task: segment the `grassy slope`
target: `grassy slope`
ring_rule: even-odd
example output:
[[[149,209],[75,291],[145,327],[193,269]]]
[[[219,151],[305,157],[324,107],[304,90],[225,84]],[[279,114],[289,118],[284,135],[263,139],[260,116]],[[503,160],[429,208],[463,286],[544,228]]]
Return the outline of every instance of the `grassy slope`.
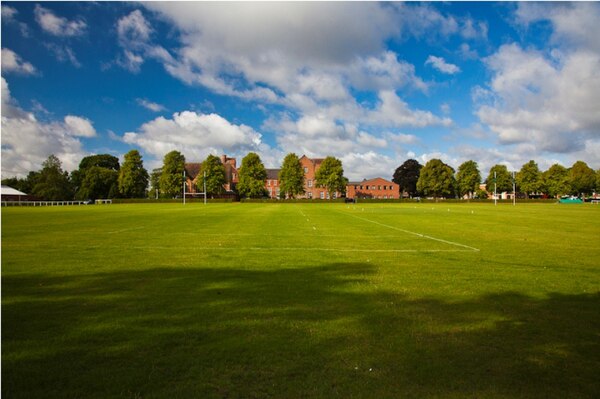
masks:
[[[190,204],[186,205],[129,205],[68,208],[2,209],[2,394],[7,397],[246,397],[526,397],[600,397],[600,240],[600,208],[593,206],[460,204],[328,205],[296,204]],[[456,243],[479,249],[475,252]],[[408,231],[438,239],[420,237]]]

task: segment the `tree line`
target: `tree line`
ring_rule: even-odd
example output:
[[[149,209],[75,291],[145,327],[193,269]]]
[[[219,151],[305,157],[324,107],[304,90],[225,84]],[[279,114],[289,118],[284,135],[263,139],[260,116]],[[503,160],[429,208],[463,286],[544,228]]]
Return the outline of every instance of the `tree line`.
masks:
[[[415,197],[423,195],[434,197],[452,197],[487,198],[489,193],[494,193],[494,187],[497,193],[512,192],[514,183],[516,191],[522,193],[528,198],[532,194],[544,194],[551,197],[566,195],[584,196],[600,191],[600,170],[595,171],[582,161],[577,161],[569,168],[554,163],[547,171],[541,171],[534,160],[525,163],[517,173],[511,173],[505,165],[496,164],[490,170],[485,180],[486,190],[480,189],[482,178],[478,165],[475,161],[471,160],[462,163],[456,171],[450,166],[438,159],[433,159],[427,162],[424,166],[414,159],[408,159],[394,171],[393,181],[399,185],[402,191],[411,197]]]
[[[101,198],[134,198],[153,197],[158,193],[161,198],[174,198],[182,195],[186,161],[184,155],[178,151],[171,151],[164,156],[162,167],[155,169],[150,173],[144,168],[142,157],[137,150],[130,150],[124,157],[123,165],[119,165],[119,159],[113,155],[105,154],[87,156],[82,159],[77,170],[68,173],[62,169],[61,161],[54,155],[50,155],[39,171],[32,171],[24,178],[3,178],[2,183],[44,200],[93,200]],[[461,164],[457,171],[438,159],[432,159],[424,165],[410,158],[395,170],[392,181],[400,186],[400,190],[412,198],[417,196],[487,198],[488,192],[493,192],[495,184],[497,193],[512,192],[514,183],[518,191],[526,195],[542,193],[552,197],[563,195],[586,195],[600,191],[600,170],[595,171],[584,162],[578,161],[568,168],[556,163],[543,173],[534,160],[529,161],[514,175],[502,164],[492,166],[485,181],[487,192],[479,188],[482,178],[477,162],[470,160]],[[252,152],[243,157],[239,172],[239,181],[236,188],[236,194],[243,198],[258,198],[269,196],[265,186],[267,175],[266,169],[258,154]],[[280,193],[280,198],[295,198],[304,194],[304,173],[299,157],[294,153],[288,153],[284,159],[278,176]],[[328,155],[315,173],[315,185],[326,189],[331,199],[336,191],[344,194],[348,181],[345,177],[341,160]],[[222,195],[227,181],[225,167],[218,156],[208,155],[200,167],[197,192],[204,192],[204,175],[206,172],[206,193],[212,197]]]

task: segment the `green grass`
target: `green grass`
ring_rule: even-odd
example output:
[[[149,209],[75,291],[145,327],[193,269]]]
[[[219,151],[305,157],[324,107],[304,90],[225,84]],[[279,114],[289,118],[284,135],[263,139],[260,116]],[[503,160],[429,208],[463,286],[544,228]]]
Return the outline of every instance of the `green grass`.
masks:
[[[164,204],[2,209],[2,396],[9,398],[334,398],[600,398],[600,207],[592,205],[521,204],[513,205],[467,204],[230,204]]]

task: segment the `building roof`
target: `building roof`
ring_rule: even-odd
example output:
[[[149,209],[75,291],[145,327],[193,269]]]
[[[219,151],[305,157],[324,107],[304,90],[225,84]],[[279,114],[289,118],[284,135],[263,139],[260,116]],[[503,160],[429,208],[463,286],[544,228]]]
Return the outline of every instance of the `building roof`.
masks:
[[[364,179],[363,181],[359,182],[349,182],[348,185],[362,185],[375,184],[382,181],[386,183],[387,184],[396,184],[391,181],[384,179],[380,177],[376,177],[368,180]]]
[[[8,186],[2,185],[1,184],[0,191],[0,195],[27,195],[27,194]]]
[[[187,175],[188,175],[191,180],[194,180],[199,173],[202,163],[185,163],[184,167]]]
[[[267,175],[267,179],[272,180],[278,180],[278,176],[281,169],[266,169]]]

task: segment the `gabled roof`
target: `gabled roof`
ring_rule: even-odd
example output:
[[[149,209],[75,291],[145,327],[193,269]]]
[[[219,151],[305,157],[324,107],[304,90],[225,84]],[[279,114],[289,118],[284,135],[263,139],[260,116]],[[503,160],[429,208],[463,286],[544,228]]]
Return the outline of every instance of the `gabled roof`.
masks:
[[[2,185],[1,184],[0,191],[0,195],[27,195],[27,194],[8,186]]]
[[[368,180],[364,179],[363,181],[359,182],[349,182],[348,185],[364,185],[381,183],[388,184],[396,184],[391,181],[384,179],[380,177],[376,177]]]
[[[202,163],[186,163],[184,166],[187,176],[192,180],[194,180],[199,173]]]
[[[278,180],[278,176],[281,169],[266,169],[267,175],[267,179],[272,180]]]

